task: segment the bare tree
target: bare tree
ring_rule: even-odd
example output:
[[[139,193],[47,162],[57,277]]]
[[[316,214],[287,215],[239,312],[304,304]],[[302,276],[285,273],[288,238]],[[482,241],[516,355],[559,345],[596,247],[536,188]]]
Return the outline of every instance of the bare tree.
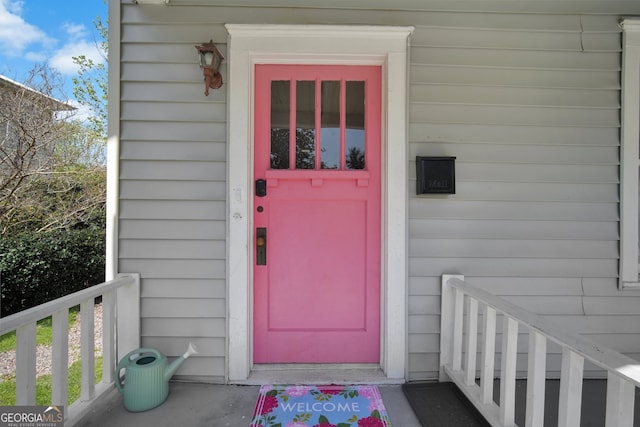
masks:
[[[59,84],[56,80],[61,78],[42,64],[33,70],[24,85],[4,78],[0,83],[0,133],[0,202],[11,198],[28,177],[47,171],[51,166],[54,145],[58,137],[61,124],[54,116],[59,111],[68,111],[72,108],[51,96],[53,88]]]
[[[104,175],[104,146],[101,138],[74,117],[75,109],[59,99],[64,94],[61,76],[46,65],[37,65],[23,84],[0,77],[0,234],[24,230],[37,231],[68,226],[76,221],[81,221],[95,209],[105,204],[100,175]]]

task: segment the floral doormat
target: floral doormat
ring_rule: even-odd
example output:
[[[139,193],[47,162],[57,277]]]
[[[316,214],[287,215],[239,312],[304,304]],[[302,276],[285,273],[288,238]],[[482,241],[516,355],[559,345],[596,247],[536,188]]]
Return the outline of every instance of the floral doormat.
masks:
[[[289,386],[263,385],[260,390],[250,427],[391,427],[381,396],[377,387],[368,385],[350,386],[340,386],[336,385],[316,386],[295,385]]]

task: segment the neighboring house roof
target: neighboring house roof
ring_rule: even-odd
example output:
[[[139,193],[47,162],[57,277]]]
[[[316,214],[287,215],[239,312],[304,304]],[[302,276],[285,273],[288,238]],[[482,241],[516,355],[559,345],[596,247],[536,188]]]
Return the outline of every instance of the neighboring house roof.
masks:
[[[43,132],[52,126],[60,112],[66,112],[76,110],[76,108],[68,104],[4,76],[0,75],[0,171],[13,170],[31,169],[44,167],[51,158],[52,154],[51,150],[56,141],[54,135]],[[20,97],[22,102],[9,100],[15,96]],[[37,142],[30,141],[36,137]],[[16,123],[21,123],[20,127]]]
[[[18,89],[27,90],[33,93],[53,101],[53,105],[58,107],[54,110],[61,111],[68,111],[75,110],[76,108],[64,102],[44,94],[33,89],[25,85],[15,81],[5,76],[0,75],[0,86],[11,87]]]

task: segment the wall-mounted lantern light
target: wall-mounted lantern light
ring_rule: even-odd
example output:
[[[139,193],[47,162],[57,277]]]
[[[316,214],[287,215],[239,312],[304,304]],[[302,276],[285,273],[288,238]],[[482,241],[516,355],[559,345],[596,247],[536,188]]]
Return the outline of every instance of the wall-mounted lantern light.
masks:
[[[205,83],[205,95],[209,96],[209,88],[216,89],[220,88],[223,83],[222,76],[219,71],[219,69],[224,58],[215,45],[212,40],[211,41],[194,47],[198,50],[200,61],[200,66],[203,71]]]

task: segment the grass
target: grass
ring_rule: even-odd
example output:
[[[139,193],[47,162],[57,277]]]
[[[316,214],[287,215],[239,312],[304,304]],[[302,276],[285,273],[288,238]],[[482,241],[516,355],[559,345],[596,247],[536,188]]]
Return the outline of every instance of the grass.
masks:
[[[80,397],[81,389],[81,361],[77,361],[69,367],[69,377],[67,405],[70,405]],[[52,374],[39,376],[36,380],[36,405],[41,405],[48,406],[51,402]],[[15,405],[15,376],[6,380],[0,382],[0,406],[10,406]],[[102,378],[102,357],[97,357],[95,363],[95,382],[98,383]]]
[[[36,327],[36,345],[50,345],[52,341],[52,317],[47,317],[37,322]],[[16,333],[14,331],[0,336],[0,352],[15,350],[16,346]],[[79,306],[69,309],[69,327],[74,323],[79,313]]]
[[[81,387],[81,361],[77,361],[69,367],[68,386],[68,400],[67,405],[69,405],[80,397]],[[37,376],[36,383],[36,405],[49,405],[51,401],[52,374]],[[8,406],[15,405],[15,374],[4,377],[0,377],[0,406]],[[48,317],[37,322],[36,329],[36,341],[37,345],[50,345],[52,341],[52,318]],[[16,336],[15,331],[7,334],[0,337],[0,352],[15,350],[16,346]],[[97,357],[95,363],[95,383],[99,382],[102,377],[102,357]],[[73,325],[79,313],[79,306],[69,309],[69,328]]]

